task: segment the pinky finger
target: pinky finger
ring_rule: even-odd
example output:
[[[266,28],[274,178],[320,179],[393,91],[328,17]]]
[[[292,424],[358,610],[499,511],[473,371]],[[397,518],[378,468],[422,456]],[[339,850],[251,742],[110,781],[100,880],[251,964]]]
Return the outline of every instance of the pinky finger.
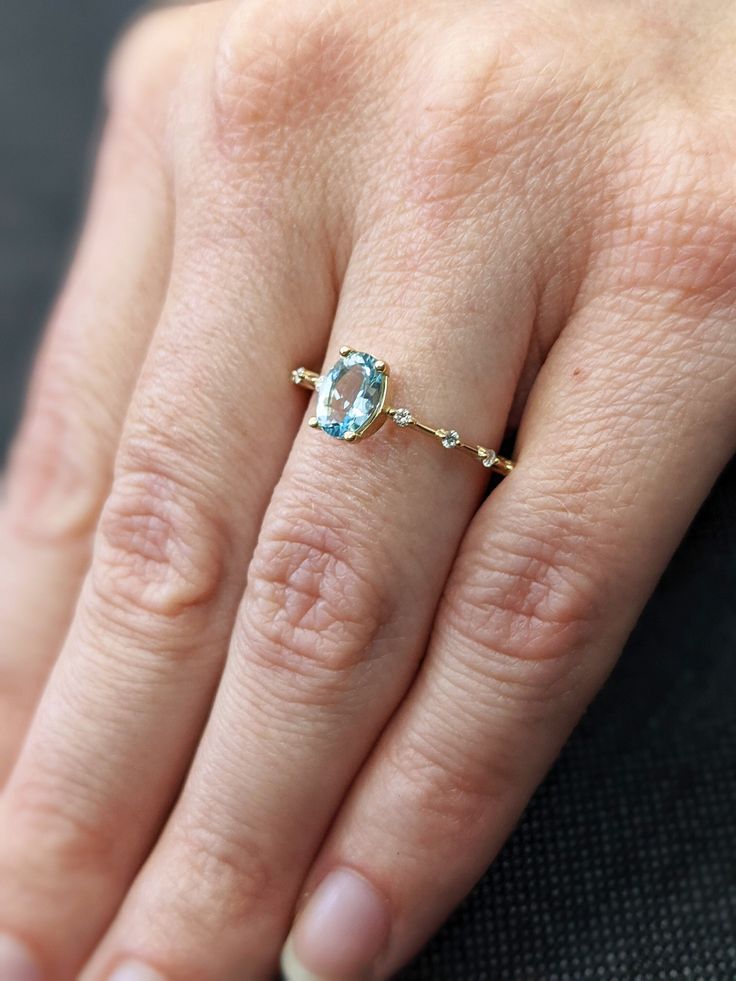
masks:
[[[413,689],[365,765],[306,883],[306,900],[286,947],[282,964],[289,981],[389,976],[424,942],[472,886],[503,843],[585,707],[604,680],[674,548],[736,443],[736,358],[723,359],[724,346],[734,343],[725,324],[672,325],[652,299],[646,309],[619,301],[620,321],[594,303],[565,330],[539,377],[525,415],[518,466],[481,509],[468,532],[441,603],[427,657]],[[693,375],[701,385],[697,404],[689,397]],[[598,324],[607,319],[604,351]],[[686,459],[698,459],[698,467],[682,465]]]

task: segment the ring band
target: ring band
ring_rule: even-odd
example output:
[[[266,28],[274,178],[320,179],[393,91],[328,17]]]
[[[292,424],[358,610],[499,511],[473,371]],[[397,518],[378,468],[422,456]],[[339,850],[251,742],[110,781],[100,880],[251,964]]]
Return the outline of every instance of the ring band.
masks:
[[[408,408],[389,406],[389,367],[386,362],[348,347],[340,347],[340,358],[329,372],[322,376],[301,366],[291,372],[292,383],[318,392],[317,414],[309,419],[309,425],[346,442],[356,442],[374,434],[389,417],[399,428],[417,430],[436,438],[445,449],[457,449],[479,461],[484,467],[500,475],[507,475],[514,467],[513,461],[499,455],[495,450],[480,445],[465,442],[455,429],[436,429],[419,421]]]

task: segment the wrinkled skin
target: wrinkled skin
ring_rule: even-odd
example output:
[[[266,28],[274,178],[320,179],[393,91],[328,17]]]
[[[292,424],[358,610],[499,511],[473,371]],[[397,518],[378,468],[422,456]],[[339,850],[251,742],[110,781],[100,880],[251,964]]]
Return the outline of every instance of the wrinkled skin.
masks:
[[[102,980],[131,959],[170,980],[272,977],[296,913],[327,874],[345,867],[355,896],[318,917],[306,912],[288,948],[318,978],[388,977],[421,946],[487,867],[614,661],[675,546],[736,445],[736,7],[722,2],[415,0],[242,0],[152,12],[124,37],[109,69],[109,113],[86,227],[66,286],[55,308],[11,461],[0,527],[0,761],[6,780],[0,809],[0,958],[20,964],[22,942],[42,978]],[[398,402],[489,447],[518,425],[517,469],[485,499],[487,471],[471,460],[393,425],[352,448],[303,426],[307,398],[288,383],[291,367],[330,365],[344,343],[390,363]]]

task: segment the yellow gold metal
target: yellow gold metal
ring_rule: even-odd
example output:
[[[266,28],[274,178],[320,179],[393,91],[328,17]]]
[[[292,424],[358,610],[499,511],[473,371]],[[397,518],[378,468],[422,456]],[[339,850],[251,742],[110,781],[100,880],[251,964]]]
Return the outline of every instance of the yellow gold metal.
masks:
[[[388,405],[389,380],[390,369],[387,363],[379,360],[375,364],[376,369],[387,376],[381,402],[372,421],[364,430],[346,433],[342,438],[345,442],[356,443],[375,433],[385,422],[387,418],[394,418],[400,428],[413,429],[431,436],[441,442],[457,431],[440,428],[434,428],[418,420],[406,410]],[[457,442],[444,448],[451,450],[458,450],[477,460],[488,470],[502,476],[509,474],[514,468],[514,462],[497,454],[495,450],[476,444],[466,442],[458,437]],[[311,390],[316,390],[321,377],[318,373],[300,366],[291,372],[292,383]],[[351,348],[343,345],[340,349],[340,355],[344,358],[355,351]],[[311,428],[320,428],[317,417],[310,417],[308,423]]]
[[[441,438],[445,432],[444,430],[437,430],[414,419],[408,428],[414,428],[427,434]]]
[[[309,389],[314,390],[320,377],[318,373],[302,368],[298,368],[291,372],[291,379],[293,383]]]

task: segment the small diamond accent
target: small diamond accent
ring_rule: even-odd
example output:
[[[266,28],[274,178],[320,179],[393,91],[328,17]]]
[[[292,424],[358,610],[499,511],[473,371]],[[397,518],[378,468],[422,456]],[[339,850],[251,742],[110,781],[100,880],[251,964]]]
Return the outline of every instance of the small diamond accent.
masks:
[[[495,463],[497,459],[497,455],[495,451],[491,450],[484,450],[484,455],[482,459],[482,463],[484,467],[491,469]]]
[[[445,448],[451,449],[457,446],[460,442],[460,434],[456,431],[453,430],[448,432],[444,432],[440,437],[442,444]]]
[[[325,376],[321,374],[314,382],[314,387],[317,392],[325,380]]]
[[[291,376],[292,382],[299,385],[304,377],[305,370],[302,366],[292,371]]]
[[[413,418],[410,412],[405,408],[398,408],[393,412],[392,417],[398,427],[405,428],[411,425],[413,421]]]

